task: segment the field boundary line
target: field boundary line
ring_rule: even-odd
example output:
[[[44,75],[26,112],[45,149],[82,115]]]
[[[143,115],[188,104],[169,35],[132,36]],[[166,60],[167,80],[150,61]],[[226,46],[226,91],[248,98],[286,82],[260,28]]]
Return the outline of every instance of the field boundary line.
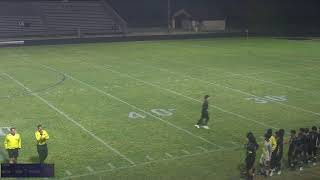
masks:
[[[221,149],[225,148],[224,147],[210,141],[189,131],[178,126],[161,118],[154,115],[149,112],[146,111],[119,98],[98,88],[89,84],[74,77],[70,75],[60,71],[54,68],[44,65],[42,65],[43,67],[59,72],[66,74],[64,75],[75,81],[81,84],[91,88],[102,94],[107,96],[131,107],[134,109],[139,110],[139,111],[149,115],[154,118],[159,120],[170,126],[175,128],[188,134],[192,136],[210,144],[216,146]]]
[[[27,87],[22,83],[10,75],[6,73],[1,73],[6,76],[29,92],[31,94],[39,99],[44,103],[50,107],[52,109],[57,112],[68,120],[70,121],[93,137],[95,139],[104,145],[110,150],[121,157],[127,161],[131,164],[136,164],[126,156],[119,151],[114,148],[103,140],[87,129],[83,126],[68,115],[56,107],[36,93],[33,93],[33,91]]]
[[[147,67],[151,67],[155,69],[157,69],[161,71],[165,71],[173,74],[177,74],[188,78],[200,81],[206,83],[210,84],[227,89],[229,89],[236,92],[250,96],[255,97],[260,97],[258,96],[241,90],[226,86],[224,86],[215,82],[210,82],[212,81],[205,80],[188,75],[183,73],[175,72],[169,70],[164,68],[159,68],[152,65],[144,65]],[[312,114],[319,116],[320,116],[320,113],[315,112],[299,107],[288,104],[283,103],[275,101],[273,102],[275,103],[292,108],[298,110]],[[143,64],[141,63],[137,63],[136,61],[136,64]]]
[[[212,150],[204,152],[204,151],[196,153],[191,154],[187,154],[179,156],[175,156],[171,158],[154,160],[145,162],[143,163],[138,163],[133,165],[122,167],[115,168],[113,169],[99,170],[91,173],[87,173],[78,175],[64,177],[62,178],[57,179],[59,180],[64,180],[78,178],[95,175],[111,172],[121,170],[135,168],[133,167],[145,166],[154,163],[159,163],[169,161],[173,161],[182,159],[190,157],[195,157],[207,154],[221,152],[230,152],[239,150],[239,147],[235,147],[237,148],[228,148]],[[219,164],[215,164],[216,167]]]
[[[145,81],[132,76],[128,74],[122,73],[118,71],[112,70],[108,68],[103,65],[103,69],[106,69],[114,73],[121,74],[119,75],[125,76],[132,79],[143,83],[160,89],[167,91],[173,94],[175,94],[190,100],[193,101],[197,102],[202,103],[202,101],[193,98],[182,94],[173,90],[161,87],[162,86],[158,85],[148,82]],[[226,110],[217,106],[213,105],[209,105],[209,106],[219,110],[225,113],[230,114],[231,114],[240,118],[248,120],[261,125],[268,128],[273,128],[277,129],[277,128],[259,121],[257,121],[239,114],[229,111]],[[102,67],[94,65],[91,66],[93,66],[96,68],[102,68]],[[86,63],[89,64],[91,63]]]

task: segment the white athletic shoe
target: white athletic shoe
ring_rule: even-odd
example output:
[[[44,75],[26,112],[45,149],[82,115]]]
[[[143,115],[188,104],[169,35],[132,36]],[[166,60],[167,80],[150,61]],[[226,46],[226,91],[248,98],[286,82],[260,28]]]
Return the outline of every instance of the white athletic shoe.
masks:
[[[207,129],[211,129],[207,126],[202,126],[202,128]]]
[[[317,165],[315,161],[313,164],[313,166],[316,166]]]
[[[280,170],[276,173],[279,175],[281,175],[281,170]]]
[[[301,168],[298,170],[303,171],[303,167],[299,167]]]
[[[269,176],[273,176],[274,175],[274,171],[272,170],[269,175]]]
[[[196,124],[197,125],[193,125],[197,128],[200,128],[200,126]]]

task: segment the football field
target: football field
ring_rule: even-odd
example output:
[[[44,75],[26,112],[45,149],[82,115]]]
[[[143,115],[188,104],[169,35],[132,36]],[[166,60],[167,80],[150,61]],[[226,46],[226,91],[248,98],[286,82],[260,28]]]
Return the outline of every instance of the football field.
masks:
[[[56,179],[128,179],[132,180],[153,179],[173,180],[182,179],[186,180],[239,179],[239,165],[243,162],[245,155],[243,145],[246,141],[246,133],[252,131],[260,143],[266,128],[283,128],[288,132],[293,128],[319,126],[320,118],[320,40],[296,40],[269,38],[254,38],[247,40],[243,38],[218,38],[210,39],[108,43],[44,46],[14,47],[0,49],[0,122],[1,150],[0,159],[6,159],[6,153],[3,147],[3,135],[7,133],[7,127],[16,127],[22,138],[22,147],[18,161],[24,163],[37,162],[37,156],[34,133],[37,125],[41,123],[50,135],[47,163],[54,163]],[[209,111],[210,115],[209,130],[193,127],[200,116],[202,99],[205,94],[211,95]]]

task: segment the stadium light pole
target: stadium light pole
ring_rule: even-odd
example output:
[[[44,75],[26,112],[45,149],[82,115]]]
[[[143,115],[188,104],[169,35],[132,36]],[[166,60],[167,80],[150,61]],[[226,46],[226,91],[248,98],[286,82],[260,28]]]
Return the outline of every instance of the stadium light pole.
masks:
[[[168,20],[168,32],[172,31],[171,30],[171,0],[168,0],[167,3],[168,8],[167,9],[168,13],[167,11],[168,15],[168,18],[167,16]]]

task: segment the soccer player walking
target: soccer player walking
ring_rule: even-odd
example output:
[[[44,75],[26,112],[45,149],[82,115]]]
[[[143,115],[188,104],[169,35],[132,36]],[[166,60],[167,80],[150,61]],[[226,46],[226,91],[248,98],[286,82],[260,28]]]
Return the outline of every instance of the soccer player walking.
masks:
[[[17,159],[19,155],[19,149],[21,149],[21,136],[17,133],[16,132],[16,128],[12,127],[11,129],[10,127],[10,134],[7,134],[4,141],[4,146],[8,153],[9,159],[9,163],[11,164],[15,164],[17,163]]]
[[[48,151],[47,142],[49,138],[49,134],[42,128],[42,125],[38,125],[37,127],[37,131],[35,133],[36,140],[37,142],[37,150],[39,158],[40,164],[43,164],[48,155]]]
[[[210,96],[209,95],[205,95],[204,97],[204,101],[202,105],[201,118],[200,118],[195,126],[196,128],[200,128],[201,127],[205,129],[209,129],[208,124],[207,126],[209,119],[209,115],[208,110],[209,104],[208,100]]]

